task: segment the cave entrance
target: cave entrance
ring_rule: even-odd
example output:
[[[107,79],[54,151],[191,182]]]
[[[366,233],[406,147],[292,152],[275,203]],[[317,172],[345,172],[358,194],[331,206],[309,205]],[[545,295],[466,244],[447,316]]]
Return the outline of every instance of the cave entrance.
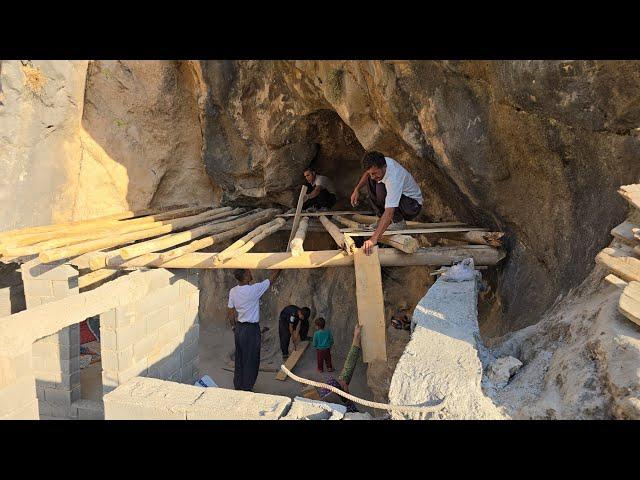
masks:
[[[314,168],[319,174],[327,176],[333,181],[336,191],[337,202],[333,209],[341,209],[350,208],[349,202],[350,196],[362,173],[361,160],[365,150],[356,137],[353,131],[346,125],[335,111],[326,109],[314,112],[301,118],[296,126],[296,130],[305,142],[315,145],[315,154],[303,168],[309,167]],[[304,182],[303,171],[296,172],[297,181],[300,185]],[[296,188],[296,199],[300,189]]]

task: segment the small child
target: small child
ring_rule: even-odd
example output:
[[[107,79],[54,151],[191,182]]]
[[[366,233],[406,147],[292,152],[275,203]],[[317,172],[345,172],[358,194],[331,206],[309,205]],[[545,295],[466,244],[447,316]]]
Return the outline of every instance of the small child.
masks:
[[[324,372],[323,364],[326,363],[328,372],[333,372],[330,349],[333,344],[333,339],[331,331],[329,329],[325,329],[325,318],[320,317],[315,320],[315,323],[317,329],[313,336],[312,346],[316,349],[317,357],[317,368],[318,372]]]

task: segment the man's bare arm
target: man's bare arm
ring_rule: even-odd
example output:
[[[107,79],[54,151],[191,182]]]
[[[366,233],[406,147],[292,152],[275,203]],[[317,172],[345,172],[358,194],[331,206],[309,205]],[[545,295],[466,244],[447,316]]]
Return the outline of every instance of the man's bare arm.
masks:
[[[369,174],[365,171],[361,177],[353,192],[351,196],[351,204],[354,208],[357,205],[358,201],[359,194],[359,190],[366,184]]]
[[[236,320],[236,312],[235,308],[228,308],[227,311],[227,322],[228,320],[230,326],[234,327]]]
[[[269,277],[270,283],[272,286],[281,273],[282,270],[273,270]]]
[[[313,199],[319,195],[322,188],[320,185],[316,185],[312,192],[306,195],[305,201],[306,200]]]
[[[380,236],[385,232],[388,227],[392,222],[395,209],[395,206],[390,208],[386,208],[383,214],[380,218],[377,227],[370,238],[364,242],[363,246],[365,254],[369,255],[373,246],[377,244]]]

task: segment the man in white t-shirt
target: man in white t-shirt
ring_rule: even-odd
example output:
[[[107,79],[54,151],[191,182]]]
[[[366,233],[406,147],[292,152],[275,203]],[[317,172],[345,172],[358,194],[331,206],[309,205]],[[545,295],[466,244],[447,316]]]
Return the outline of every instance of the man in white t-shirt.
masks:
[[[333,183],[328,177],[319,174],[312,168],[310,167],[304,170],[304,176],[307,182],[306,185],[308,187],[307,194],[302,208],[309,211],[318,210],[327,210],[333,207],[336,202],[336,198],[335,189]]]
[[[238,269],[233,273],[239,284],[232,288],[229,293],[227,319],[234,329],[235,349],[234,388],[238,390],[252,391],[257,378],[260,363],[261,333],[259,323],[259,299],[280,274],[280,270],[275,270],[269,278],[257,283],[252,283],[253,279],[250,269]]]
[[[390,157],[385,157],[382,153],[375,151],[365,152],[362,162],[365,171],[351,195],[351,204],[355,207],[358,202],[359,190],[366,185],[370,202],[380,220],[371,227],[375,230],[370,239],[364,242],[363,247],[367,255],[371,253],[372,247],[377,244],[380,235],[387,230],[398,230],[406,228],[406,220],[411,220],[417,217],[422,207],[423,199],[420,188],[415,180],[405,168]]]

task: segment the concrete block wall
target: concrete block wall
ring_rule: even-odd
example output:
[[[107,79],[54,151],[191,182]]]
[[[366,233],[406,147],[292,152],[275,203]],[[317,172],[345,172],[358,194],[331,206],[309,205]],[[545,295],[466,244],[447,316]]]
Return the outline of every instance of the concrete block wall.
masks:
[[[79,325],[76,324],[35,342],[32,347],[32,364],[40,417],[77,418],[77,409],[71,404],[80,399],[80,348]],[[78,282],[78,271],[73,267],[60,262],[49,264],[42,264],[36,259],[22,265],[22,278],[27,309],[79,293]]]
[[[108,394],[104,396],[105,420],[196,420],[201,419],[214,420],[276,420],[287,414],[292,401],[288,397],[218,388],[204,388],[151,378],[136,377],[131,379]]]
[[[198,274],[195,270],[175,270],[171,285],[154,290],[141,300],[125,306],[116,308],[102,314],[100,318],[103,391],[106,394],[135,377],[150,377],[184,383],[192,384],[198,379],[198,341],[199,333],[198,310],[199,303]]]

